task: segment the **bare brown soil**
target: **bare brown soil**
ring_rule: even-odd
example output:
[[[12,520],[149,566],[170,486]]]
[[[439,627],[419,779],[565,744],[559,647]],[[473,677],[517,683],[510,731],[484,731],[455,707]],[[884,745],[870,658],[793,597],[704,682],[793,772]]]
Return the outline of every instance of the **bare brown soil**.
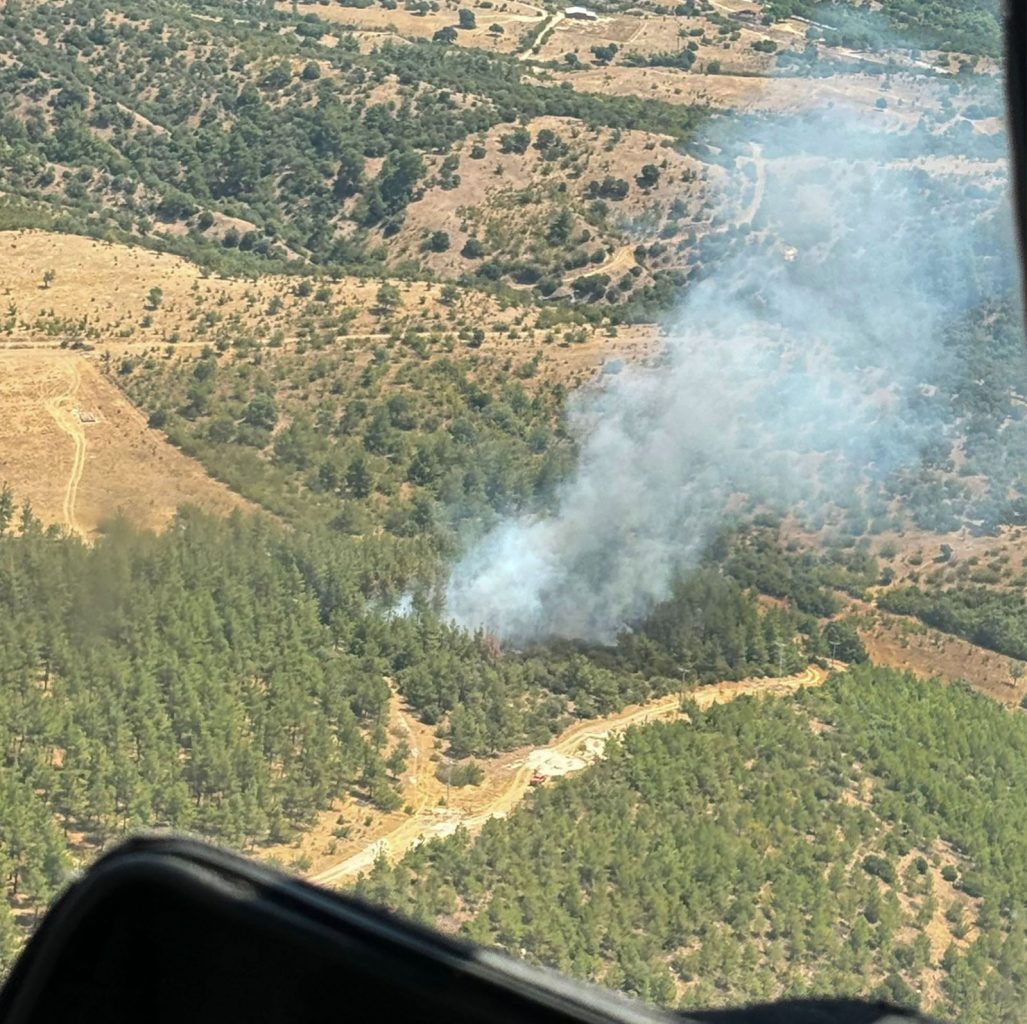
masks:
[[[148,428],[144,418],[98,370],[96,366],[77,353],[38,349],[0,351],[0,481],[7,481],[19,501],[29,499],[36,515],[46,524],[55,523],[88,537],[105,521],[121,515],[140,526],[158,529],[164,527],[179,506],[193,505],[219,514],[249,507],[244,500],[207,476],[201,467],[167,443],[159,433]]]
[[[963,681],[993,699],[1008,706],[1017,706],[1027,695],[1027,664],[925,625],[916,618],[885,612],[869,601],[858,600],[838,592],[845,606],[842,615],[856,615],[861,637],[873,663],[930,678],[936,677],[946,681]],[[1019,585],[1018,578],[1027,568],[1027,528],[1005,528],[995,537],[976,537],[965,530],[947,534],[935,534],[911,528],[898,532],[891,531],[871,538],[870,551],[896,575],[888,587],[871,587],[869,596],[903,585],[923,585],[927,577],[938,572],[946,575],[945,583],[955,582],[956,575],[972,571],[971,566],[1002,568],[1002,580],[995,585],[998,590]],[[789,519],[781,530],[784,543],[795,541],[812,550],[823,544],[823,536],[804,533]],[[952,548],[949,560],[943,563],[935,561],[944,545]],[[979,582],[964,575],[972,586]],[[1018,679],[1014,674],[1021,669],[1024,674]]]
[[[1025,667],[1013,659],[928,627],[914,619],[877,610],[868,614],[868,623],[859,631],[872,661],[877,664],[908,671],[925,678],[936,677],[949,681],[963,680],[998,702],[1011,707],[1017,706],[1027,693],[1027,675],[1018,679],[1010,672],[1011,666]]]
[[[586,339],[580,342],[549,344],[544,347],[541,370],[546,379],[560,381],[570,386],[578,386],[594,378],[597,372],[614,372],[619,364],[644,363],[658,355],[664,346],[663,338],[653,325],[628,325],[619,328],[611,334],[605,330],[587,331]]]

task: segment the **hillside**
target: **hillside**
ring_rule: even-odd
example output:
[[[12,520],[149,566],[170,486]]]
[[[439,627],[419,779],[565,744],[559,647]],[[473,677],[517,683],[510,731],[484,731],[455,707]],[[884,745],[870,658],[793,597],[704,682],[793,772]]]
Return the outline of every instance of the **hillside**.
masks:
[[[704,180],[731,191],[721,168],[686,151],[711,110],[767,115],[815,110],[834,103],[871,111],[889,126],[945,133],[970,109],[976,129],[995,132],[1002,107],[987,75],[977,80],[978,56],[959,54],[976,36],[955,37],[944,52],[904,48],[790,17],[785,5],[770,5],[759,23],[748,6],[686,3],[676,7],[611,5],[592,23],[526,4],[483,4],[460,14],[455,4],[283,5],[239,11],[209,2],[202,10],[135,0],[114,13],[82,1],[66,19],[62,4],[10,2],[0,23],[0,44],[11,57],[0,72],[0,106],[5,140],[1,226],[58,228],[185,253],[211,266],[252,272],[281,267],[471,280],[552,300],[599,305],[623,320],[650,318],[703,263],[699,243],[710,222]],[[992,53],[994,31],[983,17],[974,53]],[[830,3],[813,11],[819,19],[850,8]],[[514,235],[503,229],[510,216],[525,223]],[[948,84],[959,74],[955,103]],[[895,18],[910,20],[900,4]]]
[[[479,275],[487,282],[510,274],[465,251],[463,228],[446,241],[451,219],[405,222],[411,205],[432,211],[431,189],[454,190],[484,155],[525,152],[519,131],[497,130],[515,118],[548,115],[572,120],[575,133],[629,128],[651,133],[661,147],[685,137],[698,118],[689,110],[650,100],[599,101],[567,90],[530,83],[519,63],[442,48],[390,46],[362,56],[353,37],[324,46],[308,21],[284,14],[265,21],[195,15],[189,9],[141,4],[109,14],[82,4],[66,27],[59,6],[35,4],[2,20],[4,51],[19,54],[4,70],[0,90],[8,152],[4,217],[9,226],[58,226],[118,239],[138,238],[224,266],[251,269],[267,263],[379,271],[387,267],[421,275],[438,268],[432,255],[455,247],[448,273]],[[618,232],[611,217],[585,201],[592,176],[584,177],[593,147],[568,140],[535,150],[548,165],[512,167],[505,192],[519,193],[562,164],[552,183],[572,186],[551,205],[552,217],[566,210],[572,229],[585,211],[609,248]],[[135,109],[122,102],[127,89],[138,97]],[[648,301],[644,281],[637,283],[640,301]]]
[[[580,327],[591,319],[568,311],[537,311],[523,304],[479,290],[394,278],[378,279],[341,275],[301,279],[283,274],[215,275],[190,260],[163,252],[70,234],[22,230],[0,232],[0,255],[4,256],[0,295],[7,302],[0,341],[3,348],[58,347],[93,353],[109,367],[116,356],[150,354],[194,356],[205,346],[243,350],[254,346],[290,350],[322,349],[346,337],[387,338],[398,329],[429,335],[449,332],[482,354],[504,362],[518,355],[538,356],[551,377],[568,383],[581,383],[613,350],[627,358],[641,358],[653,349],[652,325],[610,325],[598,336],[577,337],[574,346],[548,346],[554,329]]]
[[[997,9],[992,0],[598,2],[588,17],[533,0],[322,0],[311,2],[0,0],[0,824],[0,974],[72,869],[138,826],[191,830],[330,885],[346,885],[421,919],[664,1004],[685,1007],[824,991],[889,997],[970,1022],[1017,1020],[1023,993],[1024,715],[1027,698],[1027,370],[1010,225]]]
[[[690,707],[690,721],[631,729],[621,742],[610,741],[606,761],[538,793],[508,820],[487,823],[477,841],[460,834],[419,847],[392,869],[380,860],[357,892],[430,922],[653,1001],[683,1009],[813,993],[871,993],[969,1022],[1023,1019],[1022,925],[1013,909],[1024,900],[1023,783],[1016,780],[1027,735],[1025,720],[962,690],[869,668],[836,678],[825,687],[782,702],[737,701],[705,712]]]
[[[564,388],[590,380],[607,360],[642,360],[656,353],[658,333],[653,326],[618,326],[594,334],[577,321],[506,303],[485,294],[418,282],[378,282],[352,277],[312,282],[274,274],[257,278],[212,276],[178,256],[75,236],[27,231],[0,233],[0,292],[8,305],[0,345],[13,414],[0,427],[4,441],[0,475],[43,521],[72,525],[64,508],[65,480],[77,462],[80,438],[88,445],[77,497],[77,521],[89,533],[103,520],[123,513],[138,525],[161,527],[181,504],[222,511],[253,506],[204,478],[202,471],[168,445],[162,433],[194,455],[236,492],[284,516],[310,517],[335,493],[361,446],[343,445],[319,468],[323,431],[331,442],[345,438],[335,429],[348,409],[348,435],[391,393],[389,433],[366,448],[371,483],[391,466],[403,437],[438,445],[438,424],[421,427],[421,418],[436,419],[446,378],[458,385],[449,424],[464,416],[461,428],[491,431],[539,461],[560,435],[554,432]],[[245,419],[241,388],[248,394],[265,393],[277,404],[241,433],[227,423]],[[485,392],[508,391],[515,419],[497,429],[493,411],[475,407]],[[305,482],[303,507],[277,489],[286,479]],[[415,495],[403,473],[380,494]],[[335,499],[320,514],[334,519],[343,512]],[[277,428],[271,461],[258,458]],[[146,412],[142,417],[117,390],[126,390]]]
[[[398,780],[400,795],[409,800],[404,811],[389,814],[373,809],[340,830],[339,819],[346,821],[357,807],[338,800],[297,843],[272,849],[270,855],[302,869],[315,884],[336,887],[354,882],[382,857],[392,862],[431,837],[451,835],[458,830],[474,835],[490,820],[506,816],[522,802],[537,784],[579,772],[602,758],[609,740],[635,724],[674,720],[683,716],[681,693],[658,697],[614,713],[575,721],[543,746],[517,748],[483,762],[475,761],[463,766],[443,762],[437,752],[434,734],[404,711],[401,702],[395,701],[390,711],[390,734],[410,746],[409,773]],[[749,696],[774,699],[802,688],[823,685],[829,670],[812,664],[802,671],[786,677],[755,677],[699,687],[689,692],[688,701],[704,708]]]
[[[1,604],[2,610],[0,748],[4,753],[0,842],[5,892],[18,924],[29,926],[61,884],[70,866],[134,827],[157,824],[195,832],[277,855],[337,799],[349,798],[337,835],[344,839],[373,807],[390,814],[404,807],[399,780],[407,770],[411,746],[388,731],[391,684],[434,736],[432,751],[467,773],[469,765],[521,746],[543,744],[574,722],[679,692],[682,682],[659,668],[687,658],[705,680],[794,673],[825,654],[822,637],[787,611],[760,608],[740,587],[711,573],[682,582],[644,646],[647,657],[557,646],[500,652],[493,639],[454,628],[418,593],[410,616],[390,613],[408,588],[438,572],[439,550],[425,529],[351,537],[339,529],[286,530],[262,517],[218,518],[187,509],[159,536],[114,521],[91,546],[65,531],[46,530],[4,491],[0,493]],[[4,956],[16,943],[5,905],[0,904]]]
[[[180,507],[188,505],[223,514],[236,510],[250,510],[254,507],[211,479],[201,467],[170,445],[162,434],[147,427],[146,418],[92,365],[74,354],[51,350],[0,350],[0,388],[5,412],[0,427],[0,478],[21,500],[30,502],[33,514],[46,524],[56,523],[71,532],[89,536],[119,516],[146,528],[163,529]]]

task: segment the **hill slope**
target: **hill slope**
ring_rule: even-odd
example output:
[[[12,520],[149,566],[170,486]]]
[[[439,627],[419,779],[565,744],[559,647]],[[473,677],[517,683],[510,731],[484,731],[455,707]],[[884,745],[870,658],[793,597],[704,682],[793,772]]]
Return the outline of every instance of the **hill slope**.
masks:
[[[147,427],[146,419],[91,362],[74,353],[51,350],[0,350],[0,390],[4,413],[0,423],[0,478],[20,499],[30,501],[35,515],[46,524],[56,523],[73,532],[91,536],[103,522],[121,516],[142,527],[162,529],[181,506],[190,505],[221,514],[254,507],[209,477],[201,466],[170,445],[162,434]]]
[[[652,1000],[682,1008],[811,993],[873,993],[970,1021],[1023,1020],[1023,923],[1015,912],[1027,895],[1027,849],[1019,838],[1025,812],[1022,752],[1027,751],[1027,721],[959,688],[945,688],[882,670],[863,669],[785,702],[737,702],[705,712],[690,708],[691,722],[635,728],[611,748],[605,761],[535,797],[508,820],[490,822],[474,842],[460,835],[421,846],[392,869],[380,861],[357,891],[448,928]]]

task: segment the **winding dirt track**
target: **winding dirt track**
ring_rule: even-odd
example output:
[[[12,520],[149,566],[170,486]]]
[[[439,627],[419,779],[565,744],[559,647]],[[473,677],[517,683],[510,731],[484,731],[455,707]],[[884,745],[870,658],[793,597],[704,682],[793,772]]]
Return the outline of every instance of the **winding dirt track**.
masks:
[[[436,779],[430,759],[431,747],[423,741],[425,730],[399,710],[400,724],[410,743],[413,769],[405,794],[413,811],[397,824],[394,816],[383,818],[376,829],[362,838],[362,848],[333,865],[309,877],[308,881],[325,886],[338,886],[354,880],[357,875],[370,869],[380,855],[393,862],[419,843],[432,838],[447,835],[461,827],[475,835],[490,818],[508,815],[528,793],[534,773],[564,775],[578,771],[602,757],[602,748],[609,737],[634,725],[682,717],[680,696],[674,694],[601,718],[574,723],[546,747],[517,752],[486,766],[486,781],[469,794],[457,797],[461,806],[439,805],[447,796],[447,787]],[[743,680],[705,686],[689,693],[688,698],[702,710],[744,696],[787,696],[802,688],[822,685],[828,676],[827,671],[811,665],[801,673],[786,677]]]
[[[9,484],[18,503],[29,501],[35,516],[46,526],[57,525],[85,539],[94,538],[103,520],[123,516],[138,526],[161,531],[183,505],[193,505],[219,515],[251,507],[243,499],[209,477],[203,468],[168,443],[161,433],[148,427],[146,416],[126,399],[98,363],[77,352],[56,348],[9,346],[0,341],[0,482]]]
[[[87,441],[84,430],[74,403],[81,381],[77,359],[64,362],[67,384],[64,390],[50,396],[46,402],[46,408],[61,430],[71,437],[74,447],[74,454],[72,468],[65,488],[63,504],[63,518],[68,530],[81,533],[75,515],[77,496],[85,465]]]
[[[766,168],[762,153],[762,147],[753,141],[750,145],[752,156],[745,161],[750,162],[755,166],[756,176],[750,201],[746,208],[741,211],[736,221],[736,226],[746,226],[752,224],[761,206],[765,190],[766,180]]]

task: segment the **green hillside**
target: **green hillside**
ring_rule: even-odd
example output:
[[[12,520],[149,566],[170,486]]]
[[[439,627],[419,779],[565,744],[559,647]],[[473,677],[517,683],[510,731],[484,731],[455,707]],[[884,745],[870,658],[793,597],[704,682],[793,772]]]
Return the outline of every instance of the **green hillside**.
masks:
[[[637,728],[610,746],[607,761],[537,794],[509,819],[490,822],[476,841],[459,836],[425,845],[391,869],[380,863],[358,888],[359,893],[425,920],[457,928],[465,935],[663,1004],[684,1008],[817,993],[876,994],[967,1022],[1024,1020],[1024,923],[1019,912],[1027,898],[1027,853],[1022,826],[1027,809],[1027,720],[967,691],[867,667],[786,702],[741,700],[704,713],[690,708],[691,722]]]
[[[433,187],[447,190],[460,184],[460,166],[485,156],[485,132],[506,124],[512,141],[492,143],[505,152],[524,152],[518,124],[543,115],[572,119],[584,128],[662,132],[672,142],[688,138],[700,115],[688,107],[632,97],[601,98],[537,82],[517,60],[426,42],[401,46],[388,43],[366,55],[346,32],[326,43],[316,16],[276,12],[270,5],[205,4],[202,12],[193,6],[133,0],[113,13],[101,2],[7,4],[0,19],[0,49],[13,57],[0,71],[0,183],[6,193],[0,224],[83,231],[103,237],[140,240],[223,267],[253,271],[283,265],[381,273],[411,204]],[[572,164],[577,155],[549,131],[553,145],[538,145],[548,169]],[[430,268],[413,252],[402,265],[406,274],[430,274]],[[464,256],[459,269],[470,277],[479,273],[482,253]],[[582,197],[563,212],[585,213],[585,178],[575,188]],[[493,267],[479,275],[483,281],[501,279],[509,271]],[[426,231],[425,253],[443,243]],[[557,195],[554,216],[568,204]],[[607,216],[595,211],[593,229]]]

